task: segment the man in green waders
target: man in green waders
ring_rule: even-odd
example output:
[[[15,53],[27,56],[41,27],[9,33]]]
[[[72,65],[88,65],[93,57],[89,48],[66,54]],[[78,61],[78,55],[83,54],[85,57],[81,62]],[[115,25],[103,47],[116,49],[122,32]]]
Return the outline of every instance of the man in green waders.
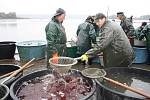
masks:
[[[95,17],[95,22],[98,26],[100,30],[100,31],[97,37],[96,38],[96,43],[92,49],[89,50],[85,53],[86,54],[81,56],[82,60],[87,60],[86,58],[90,55],[96,55],[102,52],[103,52],[104,67],[128,67],[133,61],[135,57],[133,49],[126,35],[121,27],[114,22],[111,22],[107,20],[105,15],[101,13],[97,13]]]
[[[65,30],[63,26],[62,25],[63,22],[65,18],[65,14],[66,14],[64,10],[60,8],[56,11],[56,12],[54,16],[52,18],[50,22],[46,25],[45,30],[46,34],[47,46],[47,68],[49,65],[49,59],[53,57],[61,56],[65,56],[66,55],[65,50],[66,52],[65,48],[66,50],[66,42],[67,40]]]

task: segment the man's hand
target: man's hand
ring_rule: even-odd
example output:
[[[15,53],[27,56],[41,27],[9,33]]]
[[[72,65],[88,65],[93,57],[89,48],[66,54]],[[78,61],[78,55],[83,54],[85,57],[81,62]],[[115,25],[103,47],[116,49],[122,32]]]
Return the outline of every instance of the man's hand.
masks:
[[[86,61],[84,62],[88,63],[88,56],[89,55],[85,54],[81,56],[81,61]]]

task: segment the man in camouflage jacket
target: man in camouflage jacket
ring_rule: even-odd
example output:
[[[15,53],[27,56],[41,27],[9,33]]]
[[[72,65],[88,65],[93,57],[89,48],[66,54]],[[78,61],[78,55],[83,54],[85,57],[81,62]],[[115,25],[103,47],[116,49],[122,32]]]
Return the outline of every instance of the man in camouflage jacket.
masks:
[[[96,55],[102,52],[103,52],[104,67],[128,67],[133,61],[135,57],[133,49],[131,46],[129,41],[126,35],[120,26],[118,26],[115,22],[111,22],[107,20],[105,15],[101,13],[97,13],[99,14],[96,14],[95,21],[98,26],[99,26],[100,30],[100,31],[97,37],[96,38],[96,44],[95,44],[93,49],[88,50],[86,53],[88,55]]]
[[[121,22],[120,24],[122,28],[128,37],[133,36],[135,31],[135,30],[131,21],[127,18],[126,17],[123,12],[118,12],[117,14],[117,18],[122,21]]]

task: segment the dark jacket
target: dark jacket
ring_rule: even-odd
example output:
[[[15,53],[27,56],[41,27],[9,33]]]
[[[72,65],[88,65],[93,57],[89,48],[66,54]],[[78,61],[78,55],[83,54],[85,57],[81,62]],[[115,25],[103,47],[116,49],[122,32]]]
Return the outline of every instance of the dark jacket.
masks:
[[[135,35],[138,40],[142,34],[142,31],[144,27],[141,26],[139,27],[135,30]]]
[[[87,52],[88,55],[92,54],[96,55],[101,52],[103,52],[104,66],[107,67],[126,67],[131,64],[133,60],[135,57],[133,49],[131,46],[129,41],[126,35],[120,26],[119,26],[114,22],[106,21],[102,28],[101,29],[99,35],[96,39],[96,44],[95,44],[93,49],[91,49],[88,51]]]
[[[135,30],[132,23],[131,22],[131,21],[124,16],[124,19],[120,21],[122,22],[120,24],[123,30],[129,38],[130,35],[131,36],[133,36],[135,31]]]
[[[80,55],[84,54],[84,53],[90,49],[91,49],[92,45],[92,43],[95,43],[96,41],[96,35],[94,27],[92,23],[85,21],[85,22],[79,25],[76,33],[77,35],[77,40],[78,38],[77,45],[78,49],[77,53]]]
[[[66,36],[65,30],[63,26],[62,27],[62,23],[60,23],[53,17],[51,21],[47,24],[45,28],[47,43],[47,55],[50,59],[52,57],[53,53],[57,53],[56,52],[60,55],[58,56],[61,56],[65,54],[66,44],[67,39]]]

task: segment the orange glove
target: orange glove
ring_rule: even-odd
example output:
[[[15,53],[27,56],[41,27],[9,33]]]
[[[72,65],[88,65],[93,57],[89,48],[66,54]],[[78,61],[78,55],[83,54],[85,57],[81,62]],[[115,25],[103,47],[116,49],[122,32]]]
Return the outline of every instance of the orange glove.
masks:
[[[57,64],[58,62],[58,53],[57,52],[52,55],[53,57],[52,56],[53,60],[53,63]]]

